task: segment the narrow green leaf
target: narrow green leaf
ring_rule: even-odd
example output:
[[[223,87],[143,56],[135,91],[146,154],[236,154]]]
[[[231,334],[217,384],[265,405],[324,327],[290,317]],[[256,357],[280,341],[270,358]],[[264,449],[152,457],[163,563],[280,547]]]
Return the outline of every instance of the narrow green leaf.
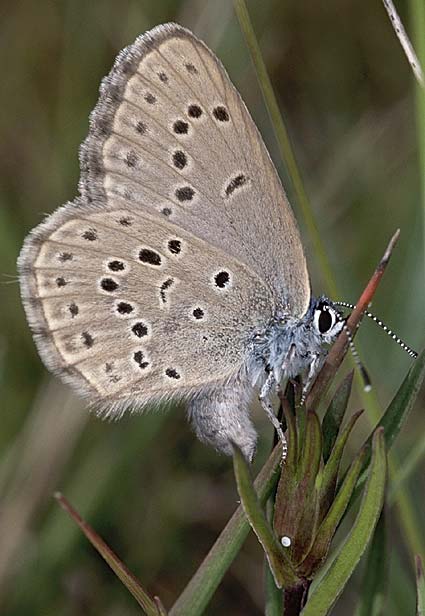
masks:
[[[332,450],[327,463],[323,469],[320,478],[321,480],[319,488],[320,492],[320,518],[322,520],[334,498],[342,456],[349,436],[357,420],[364,411],[359,411],[351,416],[345,427],[337,439]]]
[[[264,606],[265,616],[282,616],[283,606],[283,594],[282,590],[277,588],[266,557],[264,557],[264,580],[265,595]],[[272,498],[269,498],[266,504],[266,513],[267,519],[271,525],[272,524],[274,512],[274,503]]]
[[[343,418],[345,414],[352,387],[354,371],[350,371],[343,380],[336,391],[332,400],[323,418],[322,424],[323,442],[323,459],[325,463],[328,459],[337,437]]]
[[[384,433],[387,451],[389,450],[405,422],[415,402],[425,376],[425,351],[422,352],[412,366],[390,404],[375,429],[381,427],[384,429]],[[356,499],[362,489],[366,479],[366,473],[370,459],[370,450],[373,432],[367,440],[365,444],[368,448],[368,454],[365,463],[365,467],[364,471],[360,477],[355,492],[354,491],[352,502]]]
[[[248,46],[267,108],[275,131],[281,156],[285,162],[294,188],[304,221],[313,244],[315,254],[319,262],[324,278],[329,297],[338,297],[336,286],[327,255],[315,222],[313,211],[309,202],[291,144],[267,70],[250,18],[246,5],[244,0],[234,0],[235,11]]]
[[[292,585],[298,580],[291,563],[273,532],[259,501],[252,482],[248,465],[242,453],[235,444],[233,457],[234,469],[238,490],[244,510],[252,528],[261,544],[265,553],[276,584],[279,589],[286,586]]]
[[[356,616],[384,616],[385,612],[384,609],[385,593],[387,584],[388,570],[388,562],[386,546],[386,530],[385,507],[381,513],[369,550],[366,564],[363,576],[363,582],[361,588],[359,605],[356,611]]]
[[[363,449],[354,460],[349,469],[342,485],[335,499],[334,499],[327,515],[321,524],[316,534],[315,540],[306,558],[299,568],[299,573],[306,577],[310,577],[320,566],[327,556],[332,539],[348,505],[359,474],[363,466],[365,452]]]
[[[283,594],[282,590],[277,588],[267,560],[265,558],[265,616],[282,616],[283,606]]]
[[[276,533],[279,537],[288,532],[292,532],[293,526],[288,520],[292,521],[294,517],[291,513],[295,513],[294,509],[297,501],[296,495],[297,487],[296,475],[298,467],[298,448],[297,425],[294,415],[287,400],[281,395],[281,402],[287,425],[287,431],[288,449],[287,458],[283,466],[276,493],[274,505],[274,528]]]
[[[287,548],[286,553],[294,564],[301,560],[313,541],[317,515],[316,511],[317,493],[315,486],[316,478],[321,458],[321,428],[319,420],[315,413],[309,411],[304,430],[304,440],[297,445],[302,448],[299,456],[298,465],[294,467],[284,465],[276,494],[275,504],[274,527],[275,532],[278,537],[287,536],[291,541],[291,545]]]
[[[423,565],[421,557],[418,554],[415,559],[416,569],[416,577],[417,599],[416,616],[425,616],[425,578]]]
[[[415,88],[416,110],[415,119],[417,143],[417,164],[419,185],[419,189],[417,197],[417,204],[422,210],[422,260],[425,256],[424,252],[425,218],[425,88],[415,80]],[[418,58],[423,70],[425,70],[425,5],[423,0],[411,0],[408,4],[408,13],[410,16],[410,28],[413,35],[413,45],[416,51]]]
[[[387,450],[391,447],[413,407],[425,376],[425,351],[422,352],[413,364],[403,382],[389,406],[387,410],[376,427],[382,426],[384,430],[386,446]],[[368,443],[370,444],[373,436],[369,436]]]
[[[320,465],[322,449],[322,435],[320,423],[317,414],[311,411],[309,411],[307,415],[307,419],[305,437],[303,445],[302,457],[300,461],[300,476],[302,477],[309,476],[311,484],[314,485],[316,476]]]
[[[159,600],[152,600],[142,587],[139,581],[119,559],[109,547],[91,527],[88,523],[84,521],[78,513],[61,493],[56,493],[54,496],[64,510],[71,516],[90,542],[135,599],[147,616],[161,616],[165,613],[162,605]]]
[[[250,526],[241,505],[230,519],[201,565],[169,612],[170,616],[197,616],[203,614],[205,609],[223,577],[241,548],[250,530]],[[279,478],[282,453],[281,446],[276,446],[254,483],[259,500],[263,505],[268,500]]]
[[[316,530],[318,522],[318,508],[317,504],[318,492],[316,488],[316,478],[320,467],[322,450],[322,435],[320,422],[316,413],[308,411],[304,445],[300,466],[301,470],[299,474],[300,484],[298,503],[299,518],[297,531],[290,549],[291,558],[293,562],[298,563],[304,558],[314,540]],[[284,532],[277,534],[284,534]]]
[[[373,439],[370,471],[364,495],[357,517],[352,529],[338,552],[336,557],[319,583],[314,589],[305,607],[301,612],[302,616],[325,616],[329,611],[341,593],[367,547],[373,533],[381,511],[384,499],[386,472],[386,463],[385,442],[382,428],[375,432]]]
[[[387,499],[388,504],[391,505],[397,498],[399,490],[404,487],[415,471],[417,470],[425,456],[425,434],[422,433],[412,445],[406,453],[402,460],[398,464],[391,478]]]

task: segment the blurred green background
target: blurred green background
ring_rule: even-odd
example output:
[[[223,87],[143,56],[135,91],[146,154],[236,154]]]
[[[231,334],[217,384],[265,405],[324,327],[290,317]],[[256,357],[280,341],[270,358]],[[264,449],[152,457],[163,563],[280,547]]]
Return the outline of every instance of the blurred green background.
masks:
[[[314,293],[323,293],[324,282],[286,173],[243,37],[230,1],[170,0],[42,0],[20,0],[0,7],[0,46],[2,61],[0,132],[1,185],[0,202],[0,361],[1,412],[0,451],[0,614],[129,615],[140,613],[135,602],[53,500],[52,493],[60,488],[150,590],[170,606],[191,576],[238,503],[230,461],[198,443],[186,423],[184,408],[127,418],[119,423],[102,422],[89,414],[69,389],[50,377],[39,360],[20,304],[15,262],[25,234],[49,212],[75,196],[79,172],[77,151],[88,130],[88,116],[96,101],[99,82],[109,70],[117,52],[140,33],[170,19],[190,28],[218,54],[241,92],[270,149],[298,216],[309,261]],[[401,227],[401,238],[372,308],[416,350],[424,344],[424,256],[417,113],[413,76],[380,2],[264,0],[247,3],[291,138],[316,220],[342,299],[354,302],[396,228]],[[396,444],[396,456],[407,473],[389,508],[391,548],[388,559],[390,570],[386,615],[413,614],[414,598],[412,547],[419,551],[425,540],[425,524],[423,520],[425,427],[423,394]],[[250,537],[211,603],[208,614],[263,614],[262,559],[256,539]],[[374,384],[372,413],[387,406],[412,360],[372,323],[364,323],[356,341]],[[255,469],[259,468],[270,450],[271,429],[258,409],[254,416],[261,438]],[[335,609],[335,614],[353,613],[361,577],[353,579]],[[363,417],[350,444],[355,451],[368,431],[369,419]],[[400,1],[401,18],[409,25],[409,7]],[[405,491],[401,508],[396,506],[401,485]],[[352,410],[364,403],[354,396]],[[405,529],[414,524],[407,541]],[[409,514],[402,507],[408,498]]]

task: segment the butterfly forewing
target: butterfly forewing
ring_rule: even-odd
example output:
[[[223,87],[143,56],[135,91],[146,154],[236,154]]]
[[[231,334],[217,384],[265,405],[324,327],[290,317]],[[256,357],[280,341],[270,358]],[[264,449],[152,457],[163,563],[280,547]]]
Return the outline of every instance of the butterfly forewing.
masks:
[[[261,138],[240,96],[230,81],[224,68],[206,46],[185,29],[169,23],[140,38],[120,55],[110,75],[104,81],[99,102],[92,116],[92,128],[84,149],[88,170],[81,183],[88,193],[105,199],[116,194],[122,195],[137,208],[144,207],[171,218],[174,222],[251,266],[271,288],[280,303],[295,317],[306,313],[310,297],[310,289],[306,264],[295,220],[273,165]]]

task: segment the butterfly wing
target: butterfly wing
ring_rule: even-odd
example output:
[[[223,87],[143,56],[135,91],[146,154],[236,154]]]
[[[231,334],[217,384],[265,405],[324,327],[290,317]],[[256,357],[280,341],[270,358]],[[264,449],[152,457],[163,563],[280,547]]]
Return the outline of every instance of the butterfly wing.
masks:
[[[100,410],[117,416],[132,403],[139,405],[173,394],[184,395],[195,391],[199,393],[217,382],[223,383],[236,374],[245,361],[253,331],[267,323],[273,313],[273,300],[258,276],[233,258],[166,220],[161,220],[142,210],[138,212],[119,207],[120,198],[109,201],[116,208],[105,212],[103,207],[69,204],[56,212],[33,232],[26,241],[20,260],[22,293],[25,307],[34,332],[38,348],[47,366],[100,405]]]
[[[82,149],[83,172],[80,187],[88,199],[100,198],[105,204],[113,196],[122,195],[135,210],[142,208],[170,220],[246,264],[261,277],[271,289],[280,308],[295,316],[302,316],[308,308],[310,297],[308,272],[296,222],[264,143],[239,94],[232,84],[224,68],[211,51],[189,31],[175,24],[166,24],[155,28],[120,53],[110,74],[102,83],[100,99],[91,117],[90,133]]]
[[[307,310],[310,294],[307,270],[296,223],[263,142],[240,97],[217,58],[187,30],[169,23],[140,37],[119,55],[110,74],[102,83],[99,102],[92,114],[90,132],[81,152],[80,199],[59,209],[32,233],[26,241],[19,262],[24,303],[41,355],[48,366],[115,415],[131,402],[139,404],[173,393],[189,394],[234,377],[246,362],[254,332],[264,328],[279,308],[300,316]]]

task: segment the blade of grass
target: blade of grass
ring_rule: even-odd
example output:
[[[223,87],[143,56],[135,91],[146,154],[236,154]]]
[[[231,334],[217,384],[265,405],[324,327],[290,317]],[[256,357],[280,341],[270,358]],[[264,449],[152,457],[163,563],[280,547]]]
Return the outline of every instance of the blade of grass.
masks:
[[[263,548],[277,587],[281,588],[294,585],[298,580],[291,563],[277,539],[270,525],[260,504],[251,479],[247,462],[239,448],[234,444],[233,462],[234,464],[234,471],[238,490],[243,508],[251,526]]]
[[[341,460],[348,438],[354,426],[358,419],[363,413],[362,410],[352,415],[336,441],[328,460],[321,474],[321,480],[320,487],[321,499],[323,499],[327,502],[332,502],[338,478]]]
[[[410,412],[413,407],[425,377],[425,351],[423,351],[411,368],[389,406],[377,425],[385,430],[385,436],[386,446],[389,451],[405,422]],[[370,457],[370,450],[373,437],[373,432],[368,438],[365,444],[369,451],[368,457],[365,463],[365,469],[369,463]],[[358,483],[356,490],[356,494],[361,490],[365,480],[365,473],[363,473]]]
[[[388,570],[388,562],[386,544],[386,522],[385,509],[384,507],[378,522],[369,551],[361,588],[359,604],[356,611],[356,616],[383,616],[384,612],[385,593],[387,584]]]
[[[368,480],[360,509],[353,527],[340,549],[336,557],[317,586],[313,590],[306,606],[301,613],[302,616],[325,616],[329,611],[341,593],[352,574],[365,550],[372,536],[381,511],[384,500],[386,473],[386,456],[383,429],[379,428],[375,433],[373,441],[371,466]]]
[[[58,492],[53,495],[60,505],[71,517],[79,527],[90,542],[102,557],[142,608],[147,616],[162,616],[164,612],[163,608],[157,605],[161,605],[157,599],[155,601],[146,593],[137,579],[120,560],[102,539],[78,513],[61,493]]]
[[[261,52],[250,18],[246,5],[244,0],[235,0],[234,5],[237,16],[254,64],[260,86],[277,140],[281,156],[285,162],[293,184],[298,203],[301,209],[302,216],[313,244],[315,254],[319,261],[329,297],[338,297],[335,280],[314,218],[313,212],[306,193],[287,130],[283,121],[279,107]]]
[[[241,506],[239,506],[211,549],[201,565],[169,612],[170,616],[185,616],[189,614],[193,616],[201,615],[221,581],[224,575],[238,553],[250,530],[249,523]],[[269,499],[279,477],[282,452],[281,447],[277,445],[258,475],[254,483],[259,500],[263,505]]]
[[[311,571],[316,571],[321,562],[326,558],[330,545],[339,523],[345,512],[348,505],[358,477],[364,462],[364,450],[362,450],[351,465],[341,487],[319,529],[316,535],[316,539],[310,549],[309,553],[301,565],[302,574],[310,577]]]
[[[272,574],[269,567],[266,558],[265,561],[265,609],[265,616],[281,616],[283,608],[283,595],[282,590],[277,588]]]
[[[413,365],[383,416],[377,424],[385,429],[385,437],[387,449],[390,448],[405,422],[414,404],[425,377],[425,352],[424,350]],[[414,552],[425,553],[424,535],[420,521],[412,504],[411,497],[405,488],[401,485],[395,503],[403,532],[410,550]],[[365,473],[363,473],[359,480],[351,502],[359,496],[365,481]],[[390,478],[393,474],[396,464],[389,459],[389,470]],[[372,434],[366,444],[370,448]]]
[[[425,262],[425,88],[420,86],[416,81],[415,89],[416,107],[416,124],[417,128],[416,132],[418,147],[418,167],[420,187],[418,203],[422,209],[423,239],[423,257]],[[410,10],[410,18],[413,35],[414,44],[422,67],[425,67],[425,3],[421,0],[410,0],[409,6]]]
[[[326,463],[330,455],[338,434],[348,403],[351,391],[354,372],[352,370],[343,380],[336,392],[323,418],[322,424],[323,442],[323,461]]]
[[[399,466],[394,473],[389,490],[387,501],[391,505],[397,497],[400,489],[409,479],[422,461],[425,456],[425,438],[423,435],[412,447],[406,454]]]
[[[277,588],[275,583],[266,558],[264,558],[264,581],[265,599],[264,608],[265,616],[281,616],[283,611],[283,594],[281,590]],[[266,504],[267,519],[271,525],[273,521],[274,505],[270,497]]]
[[[399,17],[392,0],[383,0],[383,3],[387,12],[397,37],[401,45],[410,64],[416,79],[422,87],[424,84],[424,78],[422,68],[419,60],[416,55],[413,47],[406,33],[403,25]]]
[[[421,557],[418,554],[415,559],[416,569],[416,575],[417,597],[417,601],[416,616],[423,616],[425,613],[425,579],[423,566]]]

